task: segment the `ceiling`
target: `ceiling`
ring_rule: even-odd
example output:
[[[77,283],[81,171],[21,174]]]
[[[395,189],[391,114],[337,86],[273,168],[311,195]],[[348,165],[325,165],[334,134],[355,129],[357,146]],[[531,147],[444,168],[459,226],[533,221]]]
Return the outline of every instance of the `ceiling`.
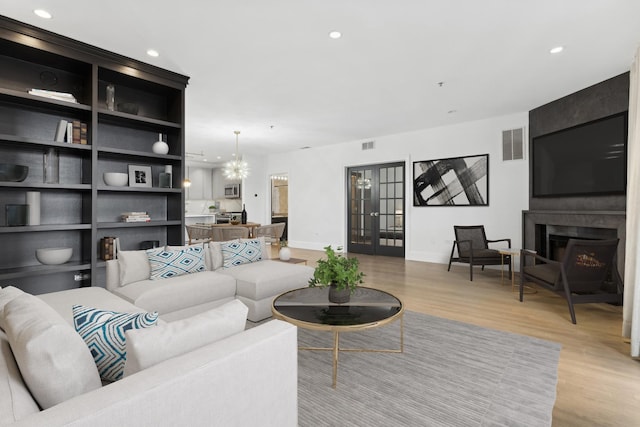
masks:
[[[0,14],[145,62],[190,76],[187,92],[186,123],[187,152],[205,154],[189,158],[217,162],[230,160],[235,148],[234,130],[240,130],[240,152],[256,156],[330,144],[371,140],[381,136],[526,111],[629,70],[636,49],[640,44],[640,0],[369,0],[183,0],[179,2],[143,0],[110,0],[106,2],[79,0],[0,0]],[[54,17],[48,20],[35,16],[33,9],[47,9]],[[341,39],[331,39],[328,35],[333,29],[342,32]],[[154,59],[145,53],[150,47],[161,54]],[[550,48],[564,46],[562,53],[549,54]]]

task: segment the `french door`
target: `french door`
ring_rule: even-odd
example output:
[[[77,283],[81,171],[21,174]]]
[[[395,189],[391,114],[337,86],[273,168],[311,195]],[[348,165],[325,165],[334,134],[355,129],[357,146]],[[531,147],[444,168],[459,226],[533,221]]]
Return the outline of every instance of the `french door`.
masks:
[[[403,162],[396,163],[351,167],[347,170],[348,224],[349,233],[347,251],[357,253],[404,257],[405,251],[404,209],[405,203],[405,166]]]

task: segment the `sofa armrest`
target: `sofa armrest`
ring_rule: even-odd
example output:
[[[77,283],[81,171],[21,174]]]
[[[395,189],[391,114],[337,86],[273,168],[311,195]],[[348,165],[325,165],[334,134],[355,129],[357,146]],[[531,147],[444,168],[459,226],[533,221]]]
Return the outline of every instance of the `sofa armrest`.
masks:
[[[81,395],[41,412],[18,421],[15,426],[130,426],[241,426],[254,425],[258,419],[261,426],[297,426],[297,334],[296,327],[282,321],[274,320],[159,364],[97,390]]]
[[[106,261],[106,290],[112,291],[116,289],[120,286],[119,269],[118,259],[116,259]]]

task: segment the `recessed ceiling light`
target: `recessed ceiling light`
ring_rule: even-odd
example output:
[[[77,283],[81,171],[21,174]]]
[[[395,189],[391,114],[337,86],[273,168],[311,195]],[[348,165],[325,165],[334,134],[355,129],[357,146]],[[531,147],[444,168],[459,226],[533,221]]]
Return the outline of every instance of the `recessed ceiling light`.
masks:
[[[562,47],[564,46],[558,46],[553,48],[548,51],[552,54],[556,54],[562,52],[564,48]]]
[[[342,37],[342,36],[341,32],[337,31],[332,31],[330,32],[329,33],[329,37],[333,39],[338,39]]]
[[[36,9],[35,11],[34,9],[34,14],[44,19],[51,19],[52,17],[52,16],[48,11],[41,9]]]
[[[159,56],[159,52],[155,50],[152,49],[148,49],[150,50],[147,50],[147,55],[151,56],[152,57],[157,57]]]

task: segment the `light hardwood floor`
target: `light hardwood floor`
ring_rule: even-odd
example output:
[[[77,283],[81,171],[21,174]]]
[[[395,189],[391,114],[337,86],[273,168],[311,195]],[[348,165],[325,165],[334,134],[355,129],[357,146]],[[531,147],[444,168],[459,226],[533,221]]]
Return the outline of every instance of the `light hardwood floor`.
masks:
[[[534,295],[525,295],[524,304],[518,301],[517,292],[512,291],[510,282],[501,283],[500,270],[474,270],[474,281],[470,283],[468,265],[453,265],[450,273],[446,265],[420,262],[388,257],[357,255],[365,275],[365,285],[388,291],[402,299],[407,309],[499,330],[532,336],[562,344],[558,375],[557,397],[553,413],[553,426],[640,426],[640,362],[629,358],[629,346],[621,337],[622,308],[606,304],[582,304],[576,306],[577,326],[571,323],[566,300],[542,288]],[[308,265],[315,266],[315,261],[323,257],[323,252],[292,248],[292,256],[309,260]]]

